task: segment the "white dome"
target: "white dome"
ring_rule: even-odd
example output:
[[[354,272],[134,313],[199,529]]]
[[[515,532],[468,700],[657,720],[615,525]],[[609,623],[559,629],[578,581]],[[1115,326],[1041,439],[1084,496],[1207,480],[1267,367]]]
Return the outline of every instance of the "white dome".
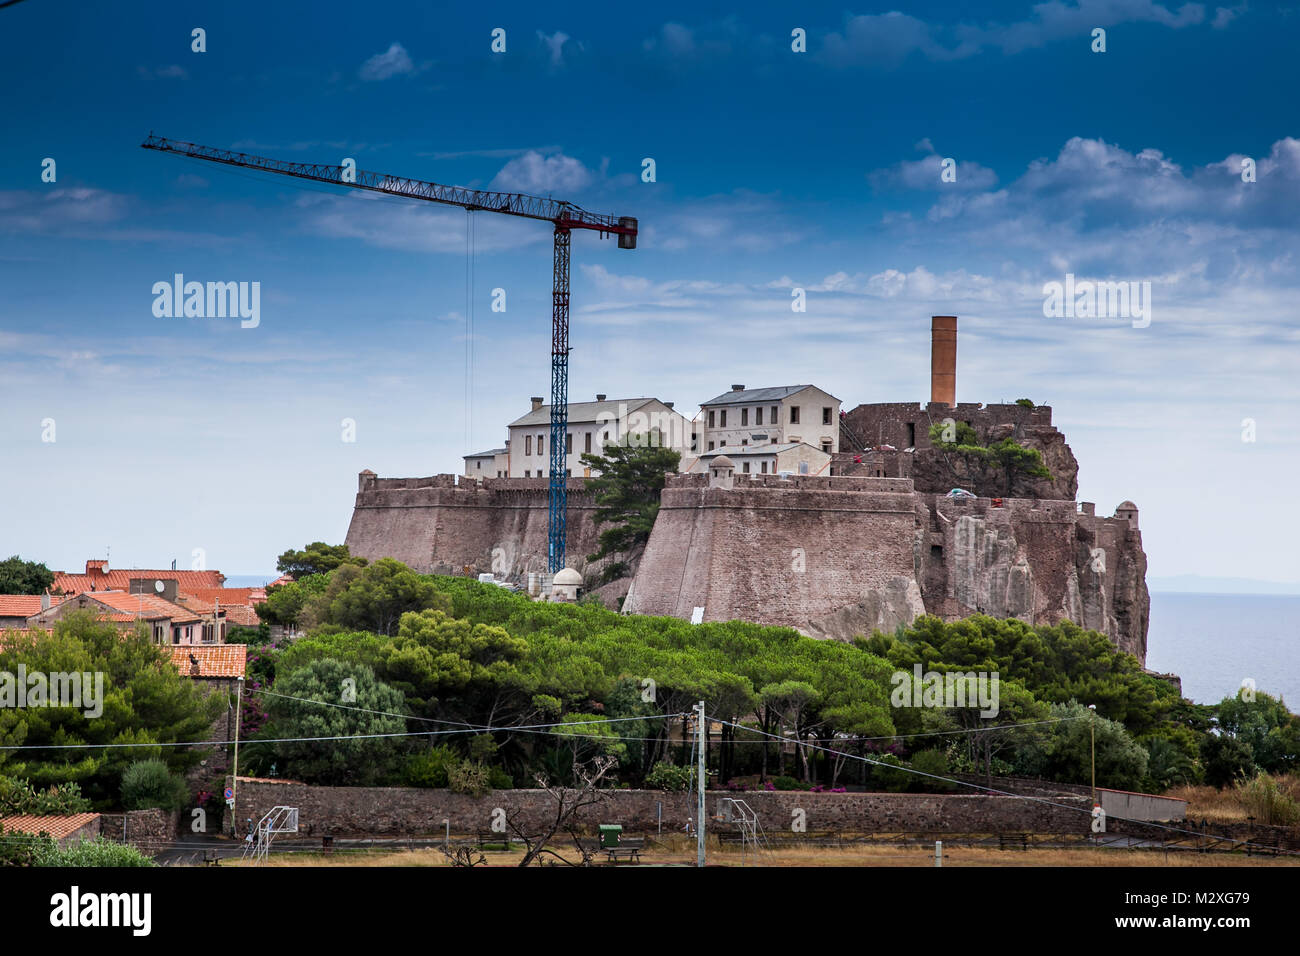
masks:
[[[556,573],[553,579],[553,584],[564,586],[582,586],[583,579],[580,573],[570,568],[565,568]]]

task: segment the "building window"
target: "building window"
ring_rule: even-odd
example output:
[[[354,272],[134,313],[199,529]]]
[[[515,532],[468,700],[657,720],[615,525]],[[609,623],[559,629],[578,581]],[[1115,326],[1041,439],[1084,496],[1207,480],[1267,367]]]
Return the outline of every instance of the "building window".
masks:
[[[586,432],[584,438],[584,451],[587,453],[591,453],[592,449],[592,433]]]
[[[712,452],[715,448],[715,442],[711,441],[708,444],[708,450]]]
[[[723,408],[720,412],[720,427],[726,427],[727,423],[727,410]]]
[[[476,469],[477,470],[481,470],[482,461],[478,461],[475,465]]]
[[[915,447],[916,443],[916,427],[915,423],[908,423],[907,426],[908,438],[906,447]]]
[[[804,461],[799,461],[799,473],[805,475],[809,473],[809,467],[808,462]]]
[[[721,440],[720,442],[720,446],[718,447],[724,447],[728,444],[726,440]]]
[[[572,454],[573,450],[573,438],[572,433],[566,433],[566,437],[565,448],[566,454]]]
[[[828,441],[822,441],[822,451],[827,454],[832,454],[832,442]]]
[[[173,644],[180,644],[181,630],[179,626],[173,626],[172,630]]]
[[[571,469],[566,469],[565,474],[566,478],[571,476]]]
[[[525,474],[524,477],[527,478],[531,477],[531,470],[525,470]]]
[[[750,462],[743,462],[743,473],[750,473]]]
[[[708,427],[715,427],[715,411],[711,409],[708,413]]]
[[[761,463],[761,473],[766,474],[768,473],[768,469],[767,462],[765,461]]]
[[[832,424],[832,413],[833,409],[829,407],[823,407],[823,424],[826,425]]]
[[[770,410],[771,412],[770,421],[772,425],[779,425],[779,406],[772,406]]]
[[[741,426],[748,426],[748,408],[741,408]]]
[[[789,410],[789,424],[800,424],[800,419],[799,414],[800,410],[798,406],[791,406]]]
[[[532,436],[525,436],[525,455],[531,456],[532,452]]]
[[[755,422],[756,426],[761,426],[763,423],[763,411],[762,407],[757,407],[755,410]]]
[[[537,437],[537,454],[540,456],[544,454],[544,435],[540,433]]]

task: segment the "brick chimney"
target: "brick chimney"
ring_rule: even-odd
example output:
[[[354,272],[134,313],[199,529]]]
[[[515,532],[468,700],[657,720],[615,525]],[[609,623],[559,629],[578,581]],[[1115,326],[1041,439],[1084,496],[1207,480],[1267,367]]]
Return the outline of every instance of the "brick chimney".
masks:
[[[532,405],[531,411],[537,411],[543,406],[543,399],[540,397],[530,397],[531,407]]]
[[[956,407],[956,392],[957,316],[932,316],[931,387],[931,402],[945,404],[951,407]]]
[[[735,392],[744,391],[746,387],[742,384],[731,384],[731,390]]]
[[[607,395],[599,392],[596,396],[596,402],[603,402],[607,400]]]

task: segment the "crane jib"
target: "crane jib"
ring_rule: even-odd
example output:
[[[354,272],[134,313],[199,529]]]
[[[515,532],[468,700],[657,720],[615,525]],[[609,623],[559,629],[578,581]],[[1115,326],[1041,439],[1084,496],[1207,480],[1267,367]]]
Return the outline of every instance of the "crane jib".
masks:
[[[359,170],[350,159],[343,165],[296,163],[158,137],[151,133],[141,147],[208,161],[291,176],[324,183],[458,206],[471,211],[483,211],[549,221],[554,224],[553,315],[550,473],[548,487],[548,570],[553,573],[564,568],[567,523],[568,389],[569,252],[571,230],[584,229],[618,237],[618,248],[635,249],[639,226],[637,218],[595,214],[567,202],[524,194],[484,191]]]

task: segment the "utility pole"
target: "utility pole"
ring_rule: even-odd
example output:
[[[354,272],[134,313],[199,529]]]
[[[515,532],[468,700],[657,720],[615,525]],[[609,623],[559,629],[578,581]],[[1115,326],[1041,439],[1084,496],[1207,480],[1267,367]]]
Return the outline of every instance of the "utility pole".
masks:
[[[705,792],[706,784],[705,726],[705,704],[702,699],[694,709],[698,712],[697,735],[697,867],[704,867],[706,860]]]
[[[238,758],[240,723],[240,719],[242,708],[242,695],[244,680],[244,675],[238,675],[236,685],[237,697],[232,780],[232,798],[231,815],[232,835],[237,836],[235,811],[237,804]]]
[[[1090,733],[1091,755],[1091,778],[1092,802],[1094,808],[1098,807],[1096,790],[1095,767],[1095,726],[1096,704],[1089,704],[1090,716]]]

